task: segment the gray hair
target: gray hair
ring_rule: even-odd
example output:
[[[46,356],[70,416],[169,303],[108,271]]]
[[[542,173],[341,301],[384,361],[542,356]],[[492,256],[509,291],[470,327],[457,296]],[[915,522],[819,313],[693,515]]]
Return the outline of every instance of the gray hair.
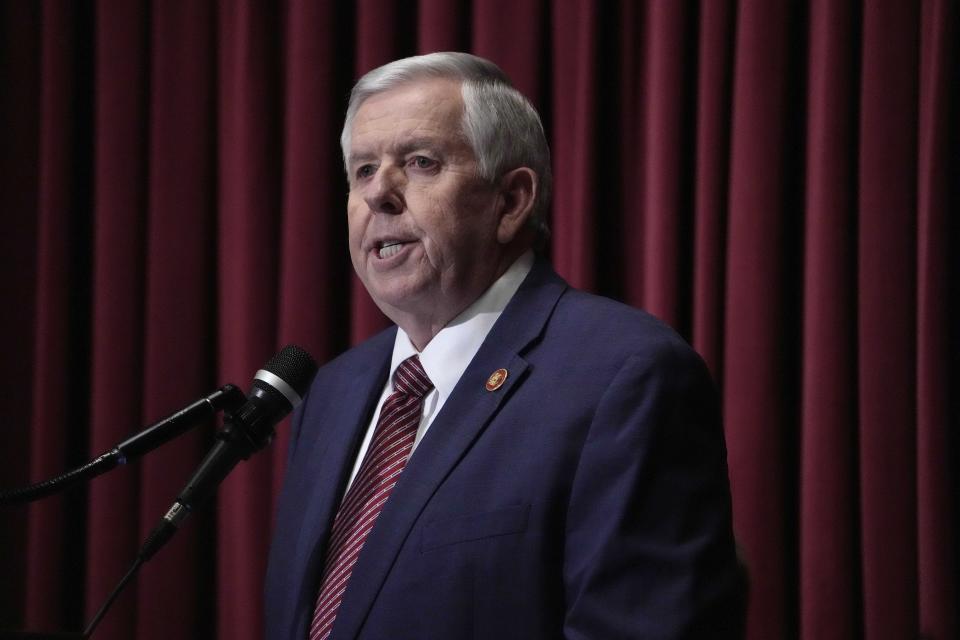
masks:
[[[357,82],[352,91],[341,136],[341,145],[346,167],[353,121],[362,103],[370,97],[406,83],[425,78],[449,78],[461,81],[461,92],[465,108],[462,125],[463,132],[477,157],[480,177],[492,183],[506,172],[519,167],[528,167],[536,173],[538,180],[530,223],[542,243],[549,235],[547,216],[552,188],[550,151],[539,115],[527,98],[514,88],[505,73],[489,60],[461,52],[439,52],[397,60],[368,72]]]

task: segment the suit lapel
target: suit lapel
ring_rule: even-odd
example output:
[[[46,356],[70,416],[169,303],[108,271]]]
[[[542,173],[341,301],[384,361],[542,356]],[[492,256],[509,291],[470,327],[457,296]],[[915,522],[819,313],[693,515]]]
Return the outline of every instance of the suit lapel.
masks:
[[[566,285],[545,263],[538,262],[502,314],[414,453],[367,539],[353,572],[335,622],[332,638],[351,639],[357,637],[370,609],[413,525],[436,490],[518,386],[523,384],[528,366],[522,355],[527,346],[539,336]],[[485,384],[490,374],[501,368],[507,369],[508,375],[503,385],[494,391],[486,391]]]

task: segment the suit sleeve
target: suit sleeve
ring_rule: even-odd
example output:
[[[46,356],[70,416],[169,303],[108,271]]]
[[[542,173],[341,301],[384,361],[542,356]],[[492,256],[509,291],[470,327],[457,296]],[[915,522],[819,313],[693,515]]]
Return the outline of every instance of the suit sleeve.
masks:
[[[677,640],[691,638],[737,638],[742,636],[745,583],[735,555],[725,448],[716,395],[703,362],[686,346],[664,345],[652,353],[629,357],[609,386],[597,408],[576,470],[566,522],[564,575],[566,606],[563,635],[570,640],[640,638]]]

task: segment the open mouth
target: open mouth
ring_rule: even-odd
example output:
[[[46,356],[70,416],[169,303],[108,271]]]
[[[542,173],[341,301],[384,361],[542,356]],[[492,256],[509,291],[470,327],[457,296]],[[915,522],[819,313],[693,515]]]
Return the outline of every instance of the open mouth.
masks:
[[[377,251],[378,257],[381,259],[385,259],[397,254],[402,250],[402,247],[407,243],[400,241],[396,241],[392,240],[390,241],[386,241],[381,244]]]

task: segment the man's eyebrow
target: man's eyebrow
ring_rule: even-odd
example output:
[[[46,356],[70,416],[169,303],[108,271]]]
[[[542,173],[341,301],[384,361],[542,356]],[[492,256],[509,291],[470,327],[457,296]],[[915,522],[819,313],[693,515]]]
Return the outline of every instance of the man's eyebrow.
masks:
[[[390,153],[395,156],[401,157],[418,150],[427,150],[439,153],[449,146],[449,141],[437,136],[422,136],[401,141],[395,147],[390,150]],[[370,162],[377,160],[378,156],[375,152],[363,150],[348,154],[348,166],[354,166],[359,163]]]
[[[358,163],[364,162],[371,161],[376,159],[376,155],[371,152],[360,152],[358,153],[351,153],[348,157],[348,166],[352,166]]]
[[[445,141],[436,137],[419,137],[406,140],[399,144],[397,150],[399,155],[404,155],[413,151],[421,149],[427,149],[435,151],[441,150],[448,145]]]

